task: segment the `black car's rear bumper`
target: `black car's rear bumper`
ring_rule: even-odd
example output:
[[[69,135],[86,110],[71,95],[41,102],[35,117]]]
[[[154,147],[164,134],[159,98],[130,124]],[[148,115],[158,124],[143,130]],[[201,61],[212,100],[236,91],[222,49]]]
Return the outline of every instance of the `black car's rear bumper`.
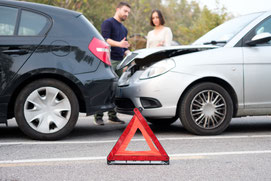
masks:
[[[89,115],[94,114],[98,112],[105,112],[111,110],[115,108],[115,106],[114,102],[116,89],[117,83],[117,79],[113,79],[109,80],[101,80],[91,83],[89,90],[88,88],[89,97],[85,98],[86,106],[86,114]]]

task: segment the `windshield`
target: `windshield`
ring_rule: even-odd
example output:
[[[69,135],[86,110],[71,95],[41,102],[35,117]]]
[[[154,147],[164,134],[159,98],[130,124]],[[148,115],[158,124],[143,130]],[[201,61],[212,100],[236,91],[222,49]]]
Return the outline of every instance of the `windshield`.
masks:
[[[201,37],[192,44],[194,45],[213,44],[222,44],[224,45],[230,40],[247,25],[252,21],[262,14],[263,13],[254,13],[248,15],[237,17],[239,18],[235,18],[224,23],[213,29]]]

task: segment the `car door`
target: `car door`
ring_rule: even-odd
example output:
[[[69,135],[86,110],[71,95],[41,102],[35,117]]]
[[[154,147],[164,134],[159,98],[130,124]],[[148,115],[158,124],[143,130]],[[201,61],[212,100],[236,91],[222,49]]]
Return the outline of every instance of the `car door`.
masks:
[[[254,46],[248,46],[243,48],[244,58],[244,93],[245,107],[249,109],[250,108],[271,108],[271,49],[271,41],[263,44],[258,44]],[[247,36],[244,38],[244,42],[252,39],[256,35],[262,33],[271,33],[271,17],[268,17],[249,32]]]
[[[48,17],[39,13],[26,10],[20,8],[14,7],[5,6],[0,4],[0,84],[0,96],[5,93],[3,91],[7,88],[8,84],[12,84],[12,79],[25,62],[28,59],[45,37],[48,30],[50,26],[50,21]]]

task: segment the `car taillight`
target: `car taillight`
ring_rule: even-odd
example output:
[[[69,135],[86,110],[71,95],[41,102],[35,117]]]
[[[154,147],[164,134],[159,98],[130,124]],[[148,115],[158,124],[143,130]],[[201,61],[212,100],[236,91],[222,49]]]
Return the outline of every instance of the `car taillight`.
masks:
[[[99,59],[106,64],[110,66],[111,66],[110,55],[110,49],[107,43],[94,37],[90,43],[88,47],[91,52]]]

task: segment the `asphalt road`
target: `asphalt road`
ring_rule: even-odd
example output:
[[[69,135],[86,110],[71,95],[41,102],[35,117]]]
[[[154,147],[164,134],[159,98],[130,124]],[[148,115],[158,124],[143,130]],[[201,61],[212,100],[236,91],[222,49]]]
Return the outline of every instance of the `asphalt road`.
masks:
[[[109,153],[124,130],[131,118],[130,116],[121,115],[120,117],[125,120],[127,124],[123,125],[119,125],[107,123],[103,126],[98,126],[93,124],[93,117],[85,117],[81,115],[79,120],[73,132],[67,137],[59,141],[51,142],[46,142],[31,140],[21,133],[14,120],[9,120],[9,127],[0,124],[0,181],[9,181],[70,180],[177,180],[271,180],[271,117],[253,117],[233,119],[231,125],[223,134],[216,136],[196,136],[189,133],[182,127],[179,120],[168,128],[160,128],[149,125],[170,157],[170,165],[107,165],[106,158]],[[143,151],[149,149],[142,135],[137,133],[133,138],[128,147],[129,150],[138,151]]]

